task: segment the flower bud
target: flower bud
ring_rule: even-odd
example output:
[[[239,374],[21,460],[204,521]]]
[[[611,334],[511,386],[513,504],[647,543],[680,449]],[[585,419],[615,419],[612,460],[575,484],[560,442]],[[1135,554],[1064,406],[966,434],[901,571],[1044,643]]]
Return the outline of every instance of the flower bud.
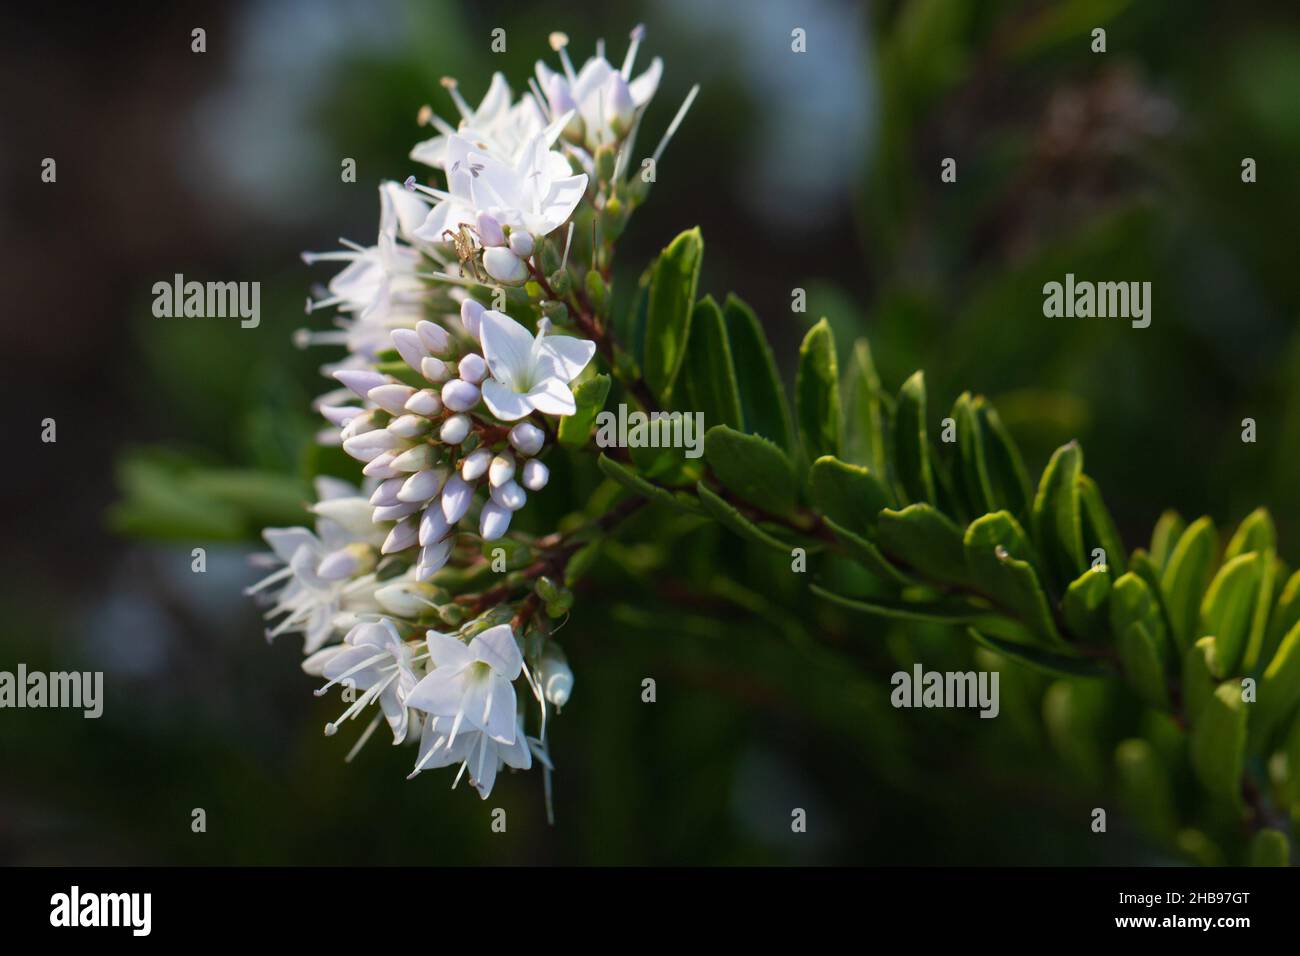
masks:
[[[427,434],[432,429],[432,424],[426,417],[410,414],[400,416],[388,424],[387,430],[391,433],[405,439],[413,439]]]
[[[342,427],[358,416],[364,413],[364,409],[348,406],[320,405],[318,410],[323,417],[336,426]]]
[[[526,502],[526,493],[514,480],[510,480],[493,488],[491,492],[491,499],[500,505],[512,511],[516,511],[522,508]]]
[[[404,618],[415,618],[421,615],[429,605],[430,589],[412,581],[398,580],[377,589],[374,593],[375,600],[389,613]]]
[[[610,76],[602,93],[603,97],[604,115],[617,138],[622,139],[630,132],[635,115],[636,106],[627,83],[618,72],[613,72]]]
[[[442,388],[441,397],[444,405],[449,409],[456,412],[464,412],[472,408],[478,403],[480,395],[479,387],[460,378],[448,381]]]
[[[446,564],[450,554],[453,541],[452,537],[448,536],[421,549],[418,563],[416,567],[416,578],[418,582],[426,581]]]
[[[395,457],[392,462],[392,467],[400,473],[416,472],[431,467],[434,461],[434,449],[430,444],[422,443]]]
[[[412,329],[399,328],[392,331],[390,336],[394,346],[403,360],[413,369],[420,370],[422,362],[428,355],[428,350],[419,335]]]
[[[574,675],[562,650],[553,641],[548,643],[537,666],[537,679],[541,686],[546,699],[560,711],[570,698],[574,683]]]
[[[521,259],[526,259],[532,255],[534,248],[534,241],[531,235],[521,230],[515,230],[510,234],[508,245],[511,252]]]
[[[477,386],[486,376],[487,372],[486,363],[482,356],[476,353],[468,353],[460,361],[458,365],[459,378]]]
[[[362,470],[363,475],[370,478],[385,479],[395,477],[401,473],[392,464],[399,456],[392,452],[385,452],[371,460]]]
[[[375,522],[392,521],[399,521],[415,513],[420,507],[420,503],[408,502],[398,502],[398,504],[376,507],[371,514]]]
[[[482,304],[471,298],[467,298],[462,303],[460,313],[462,325],[472,338],[478,341],[480,330],[480,320],[485,308]]]
[[[473,498],[473,487],[467,483],[458,475],[452,475],[447,481],[443,489],[440,504],[444,517],[449,525],[455,525],[465,514],[468,510]]]
[[[397,497],[400,501],[409,502],[424,502],[435,496],[442,486],[447,476],[447,470],[443,468],[434,468],[417,472],[406,479],[397,493]]]
[[[513,427],[509,433],[509,442],[521,455],[528,456],[536,454],[543,446],[545,439],[545,434],[539,427],[527,422],[523,422]]]
[[[338,369],[333,373],[333,377],[358,395],[364,398],[371,389],[389,383],[390,379],[384,375],[370,370],[350,369]]]
[[[399,439],[384,429],[375,429],[347,439],[343,444],[344,451],[350,456],[364,462],[369,462],[381,453],[394,450],[400,443]]]
[[[433,356],[425,356],[419,366],[419,370],[426,379],[436,384],[444,381],[449,377],[450,373],[447,363]]]
[[[381,550],[383,554],[397,553],[415,545],[417,541],[418,525],[413,517],[408,516],[397,523],[390,532],[383,544]]]
[[[488,541],[500,539],[508,530],[512,515],[511,511],[493,501],[489,501],[484,504],[480,514],[480,534],[483,539]]]
[[[351,533],[358,536],[369,534],[373,529],[372,509],[369,503],[361,497],[349,496],[321,500],[311,507],[311,511],[318,516],[335,522]]]
[[[522,483],[525,488],[531,491],[539,491],[543,489],[549,480],[549,470],[544,463],[536,459],[530,459],[524,465],[522,471]]]
[[[396,416],[402,414],[406,409],[406,403],[415,392],[414,388],[398,383],[390,383],[371,389],[367,397],[381,408]]]
[[[446,330],[435,323],[426,320],[422,320],[417,323],[415,331],[422,343],[429,352],[436,354],[440,354],[444,352],[450,343],[450,337]]]
[[[439,540],[446,536],[451,527],[443,514],[440,502],[434,500],[426,508],[421,518],[418,534],[418,543],[423,547]]]
[[[412,413],[429,417],[439,414],[443,407],[441,399],[436,391],[432,389],[424,389],[413,393],[406,403],[405,408]]]
[[[452,445],[459,445],[469,434],[471,427],[471,422],[468,416],[461,414],[457,414],[449,417],[444,421],[440,429],[439,436],[444,443]]]
[[[524,284],[529,273],[523,261],[506,247],[495,247],[484,250],[483,264],[486,271],[492,278],[505,285],[517,286]]]
[[[493,457],[488,470],[489,484],[495,488],[514,478],[516,467],[513,456],[505,453]]]
[[[506,245],[506,238],[499,222],[488,213],[480,212],[477,218],[477,227],[481,244],[485,247],[500,247]]]
[[[487,473],[489,466],[495,454],[488,448],[478,448],[465,457],[461,466],[461,475],[466,482],[473,482],[480,478]]]
[[[370,497],[369,502],[372,506],[381,507],[399,504],[397,494],[405,481],[405,477],[393,477],[379,483]]]

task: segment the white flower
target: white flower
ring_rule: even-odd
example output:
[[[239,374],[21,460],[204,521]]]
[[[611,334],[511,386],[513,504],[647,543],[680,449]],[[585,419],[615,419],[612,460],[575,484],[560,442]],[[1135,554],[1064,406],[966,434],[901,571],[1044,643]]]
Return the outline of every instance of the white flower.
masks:
[[[451,722],[448,732],[449,743],[454,743],[463,722],[500,744],[513,745],[517,738],[516,696],[512,683],[521,673],[523,660],[509,625],[503,624],[485,630],[466,645],[454,637],[430,630],[426,637],[434,669],[416,685],[407,698],[408,705],[432,716],[448,718]]]
[[[343,721],[355,716],[376,699],[394,735],[394,744],[401,743],[407,735],[409,722],[406,699],[418,680],[411,666],[412,648],[402,640],[392,621],[385,618],[378,622],[358,624],[347,633],[343,644],[320,651],[305,660],[302,666],[307,673],[323,675],[329,681],[318,693],[323,693],[337,683],[361,692],[339,718],[326,726],[327,735],[333,735]]]
[[[485,310],[481,318],[480,334],[490,377],[482,382],[481,395],[489,410],[502,421],[512,421],[525,417],[534,410],[551,415],[572,415],[576,410],[576,402],[569,385],[589,363],[596,350],[595,342],[564,335],[547,335],[544,321],[536,338],[517,322],[500,312]]]
[[[512,164],[480,149],[474,142],[459,135],[450,136],[447,148],[448,189],[446,193],[428,190],[440,198],[414,236],[429,242],[444,242],[444,231],[464,225],[476,225],[481,214],[487,214],[500,225],[524,231],[538,237],[547,235],[568,220],[585,194],[588,180],[585,173],[573,174],[568,162],[561,154],[550,149],[560,133],[557,123],[533,137],[523,148],[517,161]],[[504,247],[492,247],[508,253]]]
[[[576,110],[565,129],[565,135],[593,152],[600,146],[619,141],[628,134],[638,111],[642,110],[654,96],[662,73],[662,61],[656,57],[644,73],[632,80],[631,73],[643,31],[639,26],[631,35],[632,41],[621,69],[617,70],[601,55],[590,58],[576,74],[564,48],[568,39],[561,34],[552,35],[552,45],[561,56],[565,71],[558,74],[539,60],[536,65],[536,75],[540,88],[546,96],[553,116]]]
[[[487,93],[477,109],[471,109],[460,95],[454,80],[443,80],[462,116],[457,130],[431,114],[428,119],[441,131],[439,135],[416,145],[409,154],[411,159],[439,169],[446,168],[447,147],[451,137],[458,134],[479,144],[480,148],[508,162],[513,162],[524,144],[546,126],[543,112],[531,94],[525,94],[512,106],[512,93],[504,75],[498,71],[493,77]]]
[[[445,717],[427,715],[423,725],[418,759],[415,768],[408,778],[413,778],[424,770],[443,767],[461,763],[462,772],[468,772],[471,783],[483,799],[488,799],[501,765],[526,770],[532,766],[531,748],[534,742],[526,737],[521,722],[516,720],[514,739],[510,744],[504,744],[479,731],[463,731],[457,735],[450,729],[452,722]]]

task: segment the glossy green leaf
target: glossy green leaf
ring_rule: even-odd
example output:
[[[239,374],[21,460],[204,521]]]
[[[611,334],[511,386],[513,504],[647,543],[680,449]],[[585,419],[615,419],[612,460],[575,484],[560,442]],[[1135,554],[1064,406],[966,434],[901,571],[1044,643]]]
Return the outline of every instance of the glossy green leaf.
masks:
[[[786,515],[794,508],[796,501],[796,478],[792,462],[778,446],[761,436],[746,434],[723,424],[709,429],[705,436],[704,450],[709,466],[722,484],[743,500],[773,515]]]
[[[1085,474],[1079,477],[1079,491],[1082,514],[1085,558],[1090,564],[1095,563],[1096,557],[1094,549],[1100,548],[1104,552],[1106,564],[1117,577],[1127,571],[1126,551],[1112,517],[1095,482]]]
[[[793,451],[790,414],[773,355],[758,319],[746,304],[732,295],[728,295],[723,308],[723,317],[732,356],[742,409],[743,430],[769,439],[788,452]]]
[[[892,564],[880,551],[876,545],[865,537],[838,524],[832,518],[822,517],[825,524],[842,544],[846,553],[878,578],[886,582],[901,586],[916,584],[914,580]]]
[[[1030,560],[1032,556],[1031,547],[1022,529],[1010,513],[1001,511],[980,517],[967,528],[963,544],[972,583],[978,590],[1018,619],[1044,643],[1050,645],[1063,644],[1052,617],[1050,606]]]
[[[1245,649],[1258,589],[1261,560],[1259,553],[1251,552],[1237,557],[1223,565],[1211,583],[1202,603],[1200,618],[1200,635],[1210,635],[1216,637],[1218,676],[1222,678],[1236,673]]]
[[[1197,636],[1201,606],[1213,567],[1217,545],[1217,535],[1210,517],[1202,517],[1191,524],[1172,547],[1161,577],[1161,587],[1173,635],[1178,647],[1185,652]]]
[[[1019,450],[993,406],[977,395],[973,404],[983,435],[987,471],[993,491],[995,507],[1009,511],[1021,521],[1029,520],[1032,494],[1027,472]]]
[[[893,503],[888,490],[881,480],[867,468],[849,464],[831,456],[825,456],[813,462],[809,482],[812,501],[820,512],[840,525],[858,534],[868,535],[873,532],[879,513]]]
[[[1061,591],[1088,566],[1084,559],[1084,542],[1079,480],[1082,468],[1082,454],[1076,441],[1057,449],[1044,471],[1033,504],[1033,528],[1034,536],[1057,590]]]
[[[903,385],[897,399],[894,424],[895,468],[898,479],[907,501],[937,503],[936,486],[932,471],[926,424],[926,391],[923,371],[917,371]]]
[[[791,549],[790,545],[761,528],[747,517],[737,508],[708,487],[704,482],[698,482],[697,487],[697,494],[706,511],[722,525],[735,533],[756,543],[788,553]]]
[[[1139,624],[1144,627],[1159,649],[1164,647],[1167,638],[1163,615],[1157,596],[1146,580],[1131,571],[1114,580],[1109,603],[1111,629],[1117,637],[1132,625]]]
[[[1266,741],[1274,728],[1281,725],[1295,711],[1300,699],[1300,622],[1286,635],[1266,668],[1259,682],[1256,702],[1253,706],[1252,735],[1261,741]]]
[[[842,421],[835,345],[831,328],[827,320],[823,317],[806,335],[801,346],[796,381],[796,415],[804,456],[811,462],[825,455],[838,455]]]
[[[886,509],[880,513],[877,523],[877,540],[884,552],[930,580],[944,583],[965,584],[969,581],[962,531],[955,523],[929,505],[918,502],[898,511]]]
[[[845,607],[874,616],[894,619],[953,625],[980,623],[988,617],[988,613],[962,602],[950,601],[925,603],[887,600],[878,598],[863,599],[853,598],[838,594],[816,584],[810,584],[810,589],[814,594]]]
[[[1169,707],[1168,692],[1164,674],[1164,665],[1161,647],[1145,625],[1136,621],[1117,634],[1117,646],[1122,667],[1129,683],[1139,695],[1153,705],[1163,708]]]
[[[1257,590],[1249,624],[1245,649],[1243,653],[1241,668],[1243,673],[1250,674],[1255,673],[1260,664],[1267,635],[1268,623],[1273,604],[1275,579],[1278,572],[1278,562],[1272,546],[1259,553],[1259,569]]]
[[[707,296],[696,304],[690,327],[690,334],[682,375],[683,409],[704,414],[706,426],[725,425],[737,430],[743,429],[742,409],[733,358],[721,310],[711,297]]]
[[[1099,663],[1086,658],[1052,651],[997,636],[984,629],[967,628],[972,638],[985,647],[998,653],[1011,658],[1040,672],[1055,676],[1084,677],[1101,677],[1107,672]]]
[[[576,409],[574,414],[560,418],[558,433],[558,440],[562,446],[570,448],[581,448],[586,444],[590,437],[596,418],[604,406],[611,384],[610,376],[600,373],[578,385],[574,390]]]
[[[1193,647],[1189,649],[1183,657],[1181,687],[1183,711],[1190,725],[1196,724],[1202,709],[1212,696],[1217,685],[1214,673],[1217,668],[1216,659],[1215,638],[1206,636],[1198,639]]]
[[[606,476],[634,493],[651,501],[663,503],[691,514],[700,515],[704,513],[700,506],[687,496],[677,494],[659,485],[652,483],[627,466],[614,460],[603,453],[597,459],[598,467]]]
[[[1250,513],[1239,525],[1229,542],[1224,555],[1224,564],[1247,552],[1264,552],[1276,548],[1276,533],[1273,521],[1267,509],[1261,507]]]
[[[1091,569],[1085,572],[1068,586],[1062,600],[1062,613],[1066,626],[1072,635],[1092,643],[1098,643],[1109,634],[1109,620],[1108,601],[1112,585],[1112,574],[1106,569]]]
[[[969,393],[964,393],[956,399],[951,415],[955,424],[957,452],[952,478],[956,495],[967,514],[976,515],[999,510],[988,467],[988,455],[985,445],[985,436],[979,422],[973,399]]]
[[[1162,572],[1166,567],[1175,547],[1186,528],[1185,520],[1175,510],[1167,510],[1161,514],[1153,530],[1150,548],[1151,559]]]
[[[1247,705],[1242,701],[1240,685],[1236,682],[1226,682],[1217,688],[1202,709],[1190,735],[1190,753],[1192,766],[1203,787],[1209,792],[1234,803],[1240,802],[1241,781],[1244,765],[1247,730]]]
[[[889,419],[888,397],[884,394],[867,340],[862,338],[855,341],[844,376],[844,426],[843,453],[848,461],[865,466],[885,481],[890,454],[888,449]]]
[[[666,404],[670,404],[674,387],[685,356],[695,302],[703,251],[702,238],[698,227],[680,234],[665,248],[654,265],[648,295],[643,368],[645,378],[652,391]]]

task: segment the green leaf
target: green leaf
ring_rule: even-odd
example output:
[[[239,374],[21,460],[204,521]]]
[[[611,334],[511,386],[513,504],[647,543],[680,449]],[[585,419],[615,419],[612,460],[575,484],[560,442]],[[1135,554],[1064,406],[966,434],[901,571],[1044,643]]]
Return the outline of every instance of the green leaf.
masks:
[[[873,543],[864,537],[836,523],[833,519],[823,516],[823,520],[826,525],[844,545],[845,549],[852,558],[881,580],[894,584],[905,586],[917,583],[893,565],[879,550]]]
[[[843,442],[845,457],[851,462],[865,466],[886,482],[889,454],[887,443],[889,413],[888,398],[883,391],[867,340],[862,337],[855,342],[844,378],[845,433]]]
[[[596,561],[600,554],[602,541],[596,540],[583,545],[569,558],[564,570],[564,583],[566,587],[572,588],[584,577]]]
[[[1160,646],[1147,628],[1141,622],[1134,622],[1118,633],[1117,644],[1120,660],[1126,677],[1130,684],[1141,697],[1157,707],[1168,708],[1169,700],[1164,675],[1164,666]]]
[[[855,533],[868,535],[873,532],[879,512],[893,503],[886,486],[867,468],[845,463],[831,456],[824,456],[814,462],[809,476],[812,501],[823,515]]]
[[[1177,831],[1177,812],[1169,773],[1148,741],[1141,739],[1133,738],[1122,741],[1116,748],[1115,764],[1121,798],[1132,814],[1148,832],[1161,841],[1172,841]]]
[[[937,503],[936,488],[931,466],[926,426],[926,391],[923,371],[917,371],[903,385],[897,398],[894,429],[895,449],[895,467],[906,501]]]
[[[791,546],[763,530],[701,481],[697,485],[697,494],[706,511],[725,527],[739,535],[764,546],[787,552],[791,551]]]
[[[1118,636],[1131,624],[1141,624],[1146,629],[1157,645],[1163,647],[1166,637],[1166,630],[1160,605],[1157,596],[1146,580],[1134,572],[1129,572],[1114,580],[1109,605],[1112,632]]]
[[[1036,670],[1056,676],[1083,677],[1101,677],[1107,672],[1099,664],[1086,658],[1056,653],[1022,643],[1001,638],[984,631],[968,628],[971,637],[982,645],[1000,654],[1007,656]]]
[[[1277,648],[1285,636],[1300,620],[1300,570],[1297,570],[1287,581],[1274,605],[1270,619],[1269,630],[1268,648]]]
[[[963,543],[967,564],[973,584],[984,594],[1019,620],[1044,643],[1051,645],[1064,644],[1055,626],[1049,604],[1030,561],[1031,551],[1028,539],[1010,512],[1000,511],[980,517],[967,528]]]
[[[1109,571],[1099,568],[1086,571],[1067,587],[1062,602],[1062,612],[1066,626],[1072,634],[1094,643],[1102,641],[1109,633],[1108,601],[1112,586],[1112,578]]]
[[[1263,828],[1257,832],[1251,842],[1248,853],[1249,865],[1253,867],[1289,867],[1290,850],[1288,837],[1283,831],[1272,828]]]
[[[610,458],[602,452],[597,461],[598,467],[606,476],[634,493],[651,501],[664,503],[691,514],[700,515],[704,513],[700,506],[686,496],[676,494],[647,480],[628,467]]]
[[[961,529],[948,518],[928,504],[916,503],[899,511],[884,509],[877,519],[877,540],[887,555],[897,558],[922,575],[934,581],[955,584],[967,584],[970,580]]]
[[[803,450],[808,462],[826,455],[838,455],[841,426],[841,410],[835,347],[831,327],[824,317],[806,335],[801,346],[799,364],[796,379],[796,413]]]
[[[743,429],[742,409],[734,364],[721,310],[711,296],[706,296],[695,307],[682,377],[686,403],[691,411],[703,413],[707,425],[725,425],[737,430]]]
[[[758,319],[746,304],[732,295],[728,295],[722,312],[732,355],[742,408],[743,427],[746,432],[763,436],[787,451],[792,451],[792,428],[789,412],[773,355]]]
[[[1275,578],[1278,572],[1278,562],[1272,546],[1260,553],[1257,593],[1249,624],[1245,650],[1242,659],[1242,669],[1244,673],[1255,673],[1263,653],[1270,611],[1273,603]]]
[[[1216,660],[1215,638],[1206,636],[1197,640],[1194,646],[1187,651],[1183,658],[1182,677],[1182,696],[1183,710],[1189,724],[1194,726],[1202,709],[1212,696],[1217,685],[1214,673],[1217,668]]]
[[[664,250],[654,265],[649,287],[644,353],[644,374],[649,387],[666,405],[671,403],[672,391],[685,355],[695,301],[703,249],[702,237],[698,227],[679,234]]]
[[[995,507],[1009,511],[1020,520],[1027,520],[1032,495],[1027,473],[1019,450],[995,409],[981,397],[977,396],[973,403],[983,434],[987,471],[994,495]]]
[[[723,424],[709,429],[705,436],[704,451],[710,467],[723,485],[742,499],[774,515],[787,515],[796,504],[796,479],[793,466],[786,454],[775,444],[761,436],[745,434]]]
[[[1182,517],[1175,510],[1167,510],[1160,516],[1153,530],[1150,549],[1151,559],[1163,573],[1176,545],[1186,529],[1186,524]]]
[[[1221,678],[1235,674],[1243,655],[1252,618],[1253,605],[1257,595],[1260,569],[1260,555],[1252,552],[1237,557],[1223,565],[1211,583],[1201,606],[1199,634],[1215,636],[1218,654],[1217,663],[1220,669],[1215,675]]]
[[[1190,525],[1173,546],[1163,570],[1161,584],[1170,624],[1177,646],[1185,652],[1196,637],[1201,605],[1211,574],[1217,548],[1217,535],[1210,517],[1202,517]]]
[[[1056,450],[1044,472],[1033,504],[1033,529],[1036,540],[1057,590],[1061,591],[1085,569],[1083,530],[1079,480],[1082,469],[1082,454],[1077,442],[1072,441]]]
[[[1241,697],[1241,688],[1237,682],[1226,682],[1218,687],[1202,709],[1197,722],[1192,729],[1190,737],[1190,752],[1193,769],[1206,791],[1239,805],[1247,732],[1247,713]]]
[[[1090,477],[1084,474],[1079,476],[1079,491],[1082,514],[1085,548],[1101,548],[1105,554],[1105,562],[1117,576],[1125,573],[1127,566],[1125,549],[1110,513],[1105,505],[1098,487]],[[1093,559],[1093,552],[1089,549],[1085,554],[1085,560]]]
[[[1249,552],[1264,552],[1276,548],[1276,534],[1273,522],[1267,509],[1261,507],[1249,514],[1239,525],[1228,545],[1224,557],[1225,565],[1236,557]]]
[[[810,589],[814,594],[845,607],[875,616],[893,619],[952,625],[978,623],[989,617],[989,613],[961,602],[941,602],[921,603],[883,600],[878,598],[864,599],[852,598],[835,593],[817,584],[810,584]]]
[[[597,416],[604,407],[611,383],[610,375],[599,373],[578,385],[574,390],[576,409],[574,414],[560,418],[558,433],[558,440],[561,445],[568,448],[580,448],[586,445]]]
[[[952,470],[953,483],[956,494],[968,514],[977,515],[999,510],[990,478],[983,432],[979,423],[973,400],[969,393],[962,393],[956,400],[951,414],[955,424],[957,452],[955,465]]]
[[[1300,623],[1297,623],[1285,637],[1264,672],[1258,688],[1257,702],[1253,705],[1252,735],[1262,742],[1267,741],[1273,729],[1282,723],[1294,711],[1300,699]]]

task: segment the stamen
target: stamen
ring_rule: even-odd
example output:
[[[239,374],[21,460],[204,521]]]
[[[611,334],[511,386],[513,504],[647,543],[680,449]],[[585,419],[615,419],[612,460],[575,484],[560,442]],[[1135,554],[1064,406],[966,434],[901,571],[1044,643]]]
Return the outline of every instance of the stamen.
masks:
[[[555,118],[551,111],[549,102],[542,92],[539,85],[534,77],[530,76],[528,82],[530,88],[547,125]]]
[[[699,91],[699,84],[695,84],[691,89],[653,154],[652,158],[656,166],[663,152],[693,103]]]
[[[624,81],[630,79],[631,74],[639,46],[645,34],[644,24],[638,24],[630,33],[630,44],[620,71]]]
[[[474,112],[459,92],[457,82],[453,77],[445,76],[440,81],[441,85],[448,90],[458,110],[465,120],[469,120]]]
[[[430,125],[435,114],[429,104],[424,104],[419,109],[417,113],[417,125],[422,126]]]
[[[567,259],[575,226],[574,222],[570,221],[565,244],[560,271],[563,271],[567,265]]]
[[[409,191],[423,193],[441,201],[451,200],[453,198],[450,193],[423,185],[417,182],[416,177],[413,175],[407,178],[402,185]]]
[[[552,49],[558,53],[562,62],[568,81],[572,84],[576,82],[576,73],[566,50],[569,39],[565,33],[556,31],[550,34],[548,39]]]
[[[388,657],[388,652],[385,651],[377,655],[370,657],[329,681],[325,685],[313,692],[315,696],[319,697],[324,695],[333,686],[349,677],[368,666]]]
[[[376,714],[371,722],[353,747],[345,757],[345,763],[350,763],[376,730],[382,718],[383,714]]]

